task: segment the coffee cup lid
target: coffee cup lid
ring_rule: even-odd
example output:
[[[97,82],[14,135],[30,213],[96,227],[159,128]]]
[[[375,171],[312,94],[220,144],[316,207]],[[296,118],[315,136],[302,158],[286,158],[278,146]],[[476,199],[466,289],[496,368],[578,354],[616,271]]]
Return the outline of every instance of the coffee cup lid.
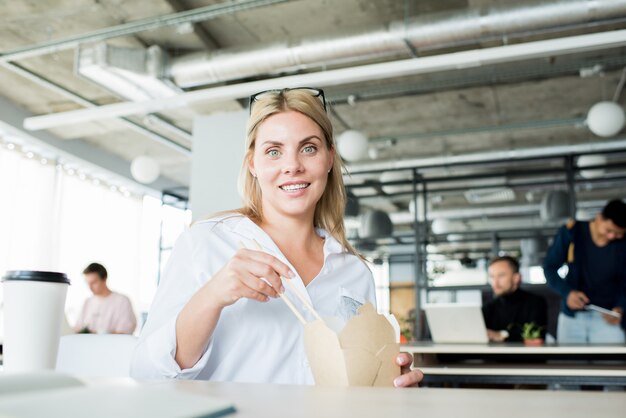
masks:
[[[70,284],[70,281],[65,273],[54,272],[40,271],[18,270],[13,271],[7,271],[1,281],[13,281],[17,280],[30,281],[35,281]]]

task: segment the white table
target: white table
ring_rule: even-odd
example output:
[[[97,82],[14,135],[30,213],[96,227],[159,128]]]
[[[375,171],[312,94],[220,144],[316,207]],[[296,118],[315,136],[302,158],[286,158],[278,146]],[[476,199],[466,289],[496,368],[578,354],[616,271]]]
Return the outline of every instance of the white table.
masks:
[[[550,345],[531,347],[516,343],[482,344],[436,344],[428,342],[421,342],[403,346],[402,350],[414,354],[414,365],[425,373],[425,383],[441,383],[536,384],[548,384],[552,383],[586,385],[611,385],[626,386],[626,345]]]
[[[234,418],[333,417],[365,418],[418,417],[518,418],[562,417],[575,418],[600,417],[604,418],[623,417],[626,410],[626,397],[625,393],[599,392],[463,389],[411,388],[398,389],[391,388],[353,387],[353,388],[231,383],[174,380],[141,382],[127,379],[90,379],[86,381],[88,387],[74,386],[66,388],[44,389],[18,394],[10,393],[0,397],[0,415],[34,418],[45,416],[81,418],[87,416],[106,418],[113,416],[133,418],[137,417],[186,418],[202,416],[218,403],[227,408],[232,405],[237,412],[227,415]],[[196,395],[192,400],[188,394]]]
[[[622,393],[550,391],[420,388],[399,389],[391,388],[330,388],[261,384],[246,384],[182,381],[171,381],[158,384],[230,400],[238,411],[233,417],[240,418],[255,417],[259,418],[296,417],[348,417],[353,418],[407,417],[411,416],[430,417],[506,418],[548,417],[553,418],[563,416],[570,418],[611,417],[623,417],[626,410],[626,395]]]

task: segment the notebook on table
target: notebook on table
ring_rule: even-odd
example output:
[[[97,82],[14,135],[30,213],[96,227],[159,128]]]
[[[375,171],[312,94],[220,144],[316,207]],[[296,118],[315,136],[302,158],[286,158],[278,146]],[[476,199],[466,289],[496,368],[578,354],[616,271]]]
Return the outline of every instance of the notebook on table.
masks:
[[[229,402],[214,397],[189,393],[172,388],[135,384],[127,384],[112,386],[85,386],[80,381],[50,373],[11,376],[11,375],[0,376],[0,388],[5,387],[5,392],[0,391],[0,418],[37,418],[49,416],[57,416],[65,418],[134,418],[139,417],[162,418],[212,418],[221,417],[235,412],[234,406]],[[31,378],[38,382],[38,389],[8,390],[12,385],[11,379],[19,386]],[[41,380],[48,380],[50,384],[47,389]]]

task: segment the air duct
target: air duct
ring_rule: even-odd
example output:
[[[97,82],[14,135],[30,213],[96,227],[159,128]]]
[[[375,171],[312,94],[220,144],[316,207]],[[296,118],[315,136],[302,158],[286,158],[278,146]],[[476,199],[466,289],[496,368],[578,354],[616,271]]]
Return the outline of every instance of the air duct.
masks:
[[[307,39],[292,43],[286,42],[263,46],[256,45],[246,50],[224,50],[192,54],[173,59],[169,68],[169,75],[179,87],[187,88],[233,80],[336,64],[346,65],[383,57],[393,58],[414,56],[414,51],[424,48],[442,47],[470,41],[478,42],[491,37],[505,38],[509,35],[626,16],[626,0],[562,0],[550,2],[538,2],[511,7],[493,7],[450,13],[427,14],[408,21],[398,21],[381,28],[362,33],[356,33],[328,39]]]
[[[375,210],[371,210],[362,215],[361,224],[359,231],[359,237],[366,239],[382,238],[391,236],[393,232],[393,225],[387,213],[382,211]]]
[[[547,244],[546,239],[540,236],[530,238],[525,238],[520,240],[521,258],[521,264],[525,267],[540,265],[547,249]]]
[[[140,48],[119,47],[102,43],[93,47],[80,49],[77,55],[76,73],[126,99],[136,101],[172,97],[178,94],[182,91],[163,75],[166,54],[159,46],[152,46],[146,49]]]
[[[301,85],[333,86],[377,80],[391,79],[404,76],[462,69],[471,66],[482,66],[545,57],[550,57],[602,49],[622,47],[626,45],[626,29],[625,29],[502,46],[462,51],[416,59],[412,58],[288,76],[218,86],[186,92],[171,98],[155,99],[138,102],[128,102],[105,105],[95,109],[83,109],[38,116],[29,118],[24,121],[24,127],[30,130],[48,129],[54,127],[109,118],[154,112],[188,106],[194,102],[215,103],[246,97],[258,91]]]
[[[522,227],[524,222],[531,222],[533,217],[539,223],[543,222],[545,226],[545,221],[538,219],[541,209],[541,205],[535,204],[525,204],[521,205],[495,206],[481,208],[469,207],[463,207],[451,209],[434,209],[429,211],[427,215],[427,221],[442,219],[444,222],[437,222],[436,234],[442,234],[448,232],[457,232],[456,228],[469,220],[476,219],[494,228],[499,218],[510,216],[521,217]],[[414,216],[408,211],[402,211],[388,214],[394,225],[411,225],[414,221]],[[607,201],[604,200],[577,201],[577,207],[592,213],[603,208]],[[557,222],[561,222],[560,218]]]
[[[541,203],[540,218],[544,221],[559,221],[574,215],[570,210],[570,196],[568,192],[560,190],[555,191],[551,191],[544,195]]]

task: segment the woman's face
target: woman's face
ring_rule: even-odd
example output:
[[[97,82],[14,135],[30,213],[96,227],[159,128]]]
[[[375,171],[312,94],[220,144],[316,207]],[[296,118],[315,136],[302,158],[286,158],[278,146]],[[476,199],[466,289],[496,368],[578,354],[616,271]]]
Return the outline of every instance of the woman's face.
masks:
[[[253,157],[249,164],[250,173],[256,175],[262,194],[263,213],[265,217],[277,214],[285,216],[308,217],[313,218],[315,207],[326,187],[329,171],[332,167],[334,159],[334,151],[327,148],[322,130],[312,119],[298,112],[287,111],[270,116],[258,128]]]

